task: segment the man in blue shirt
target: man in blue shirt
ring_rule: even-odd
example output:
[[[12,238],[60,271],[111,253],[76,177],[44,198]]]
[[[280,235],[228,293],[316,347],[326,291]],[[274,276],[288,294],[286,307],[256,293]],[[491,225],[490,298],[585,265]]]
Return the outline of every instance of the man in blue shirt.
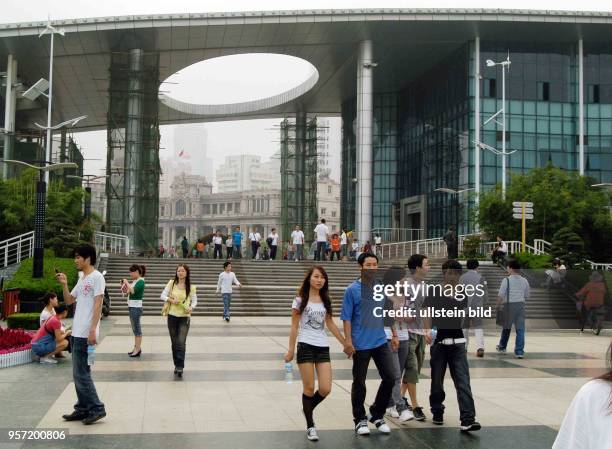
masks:
[[[233,234],[232,235],[233,244],[234,248],[233,256],[238,259],[241,258],[241,241],[242,235],[240,231],[240,226],[237,226]]]
[[[381,433],[390,433],[390,428],[384,421],[383,417],[390,399],[395,380],[393,360],[393,353],[387,344],[387,340],[384,328],[384,316],[379,313],[375,313],[375,309],[381,308],[384,304],[373,299],[373,287],[378,267],[378,258],[372,253],[361,253],[357,261],[361,267],[361,278],[349,285],[345,292],[340,316],[343,321],[347,355],[353,356],[353,380],[351,392],[351,400],[356,434],[361,435],[369,435],[368,421],[374,424]],[[382,379],[374,402],[369,409],[370,413],[366,416],[364,405],[366,394],[366,378],[370,359],[374,359],[377,368]],[[393,350],[397,351],[399,343],[396,331],[392,326],[392,338],[391,343]]]

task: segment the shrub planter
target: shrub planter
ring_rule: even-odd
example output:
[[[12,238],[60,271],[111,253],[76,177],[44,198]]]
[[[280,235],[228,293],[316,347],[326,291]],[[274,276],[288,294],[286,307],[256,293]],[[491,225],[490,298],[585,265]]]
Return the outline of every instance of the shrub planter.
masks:
[[[33,359],[33,354],[31,348],[31,344],[22,347],[9,350],[0,351],[0,369],[24,364],[31,363]]]

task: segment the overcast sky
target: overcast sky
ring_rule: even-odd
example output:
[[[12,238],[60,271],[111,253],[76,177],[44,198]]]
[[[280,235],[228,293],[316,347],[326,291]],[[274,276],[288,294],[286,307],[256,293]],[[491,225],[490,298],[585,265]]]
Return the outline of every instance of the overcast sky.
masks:
[[[409,1],[387,0],[256,0],[182,0],[173,2],[166,0],[60,0],[1,0],[0,13],[0,23],[61,19],[139,14],[189,13],[229,11],[317,9],[401,8],[419,7],[424,8],[489,8],[540,9],[595,11],[612,11],[612,0],[515,0],[505,3],[488,0],[415,0]],[[169,82],[179,80],[180,84],[164,84],[162,90],[172,90],[179,98],[186,89],[190,89],[195,83],[195,79],[206,78],[206,91],[199,84],[197,102],[216,103],[229,103],[253,99],[253,91],[258,92],[255,98],[261,98],[290,88],[286,80],[304,80],[308,67],[290,60],[258,65],[258,69],[241,78],[244,71],[232,70],[237,64],[230,59],[222,62],[209,61],[191,73],[184,71]],[[271,156],[278,148],[278,120],[256,120],[251,121],[210,123],[201,125],[208,130],[208,157],[212,157],[216,169],[223,161],[225,155],[245,153],[258,153],[265,158]],[[99,160],[86,160],[85,173],[100,174],[105,165],[106,131],[75,134],[75,138],[82,147],[86,158]],[[335,177],[339,177],[340,119],[332,119],[330,123],[332,162]],[[173,131],[174,126],[162,126],[161,131],[162,137],[160,157],[169,157],[174,154]],[[275,78],[280,72],[284,73],[283,79]]]

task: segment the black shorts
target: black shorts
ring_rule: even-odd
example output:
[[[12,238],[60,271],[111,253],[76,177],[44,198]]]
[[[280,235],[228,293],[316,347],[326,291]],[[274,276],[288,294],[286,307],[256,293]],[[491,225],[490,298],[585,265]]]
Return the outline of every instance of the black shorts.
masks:
[[[329,347],[322,347],[316,346],[301,342],[298,342],[297,349],[297,364],[306,363],[321,363],[330,362],[330,356]]]

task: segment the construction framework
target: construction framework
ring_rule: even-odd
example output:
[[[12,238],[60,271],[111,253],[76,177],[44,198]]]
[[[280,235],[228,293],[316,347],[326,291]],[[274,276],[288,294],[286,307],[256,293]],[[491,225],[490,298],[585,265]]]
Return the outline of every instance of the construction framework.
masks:
[[[160,140],[158,110],[159,66],[159,53],[146,53],[142,48],[132,48],[128,50],[113,52],[111,56],[107,140],[108,147],[107,160],[106,194],[108,202],[106,221],[108,232],[129,236],[131,246],[130,250],[139,253],[151,253],[156,249],[158,238],[159,180],[160,176],[159,145]]]
[[[281,159],[281,240],[288,242],[293,229],[297,224],[303,230],[307,249],[314,239],[313,233],[317,220],[317,161],[318,157],[317,138],[317,121],[316,117],[308,121],[305,113],[296,113],[296,120],[288,119],[283,120],[280,125]]]

